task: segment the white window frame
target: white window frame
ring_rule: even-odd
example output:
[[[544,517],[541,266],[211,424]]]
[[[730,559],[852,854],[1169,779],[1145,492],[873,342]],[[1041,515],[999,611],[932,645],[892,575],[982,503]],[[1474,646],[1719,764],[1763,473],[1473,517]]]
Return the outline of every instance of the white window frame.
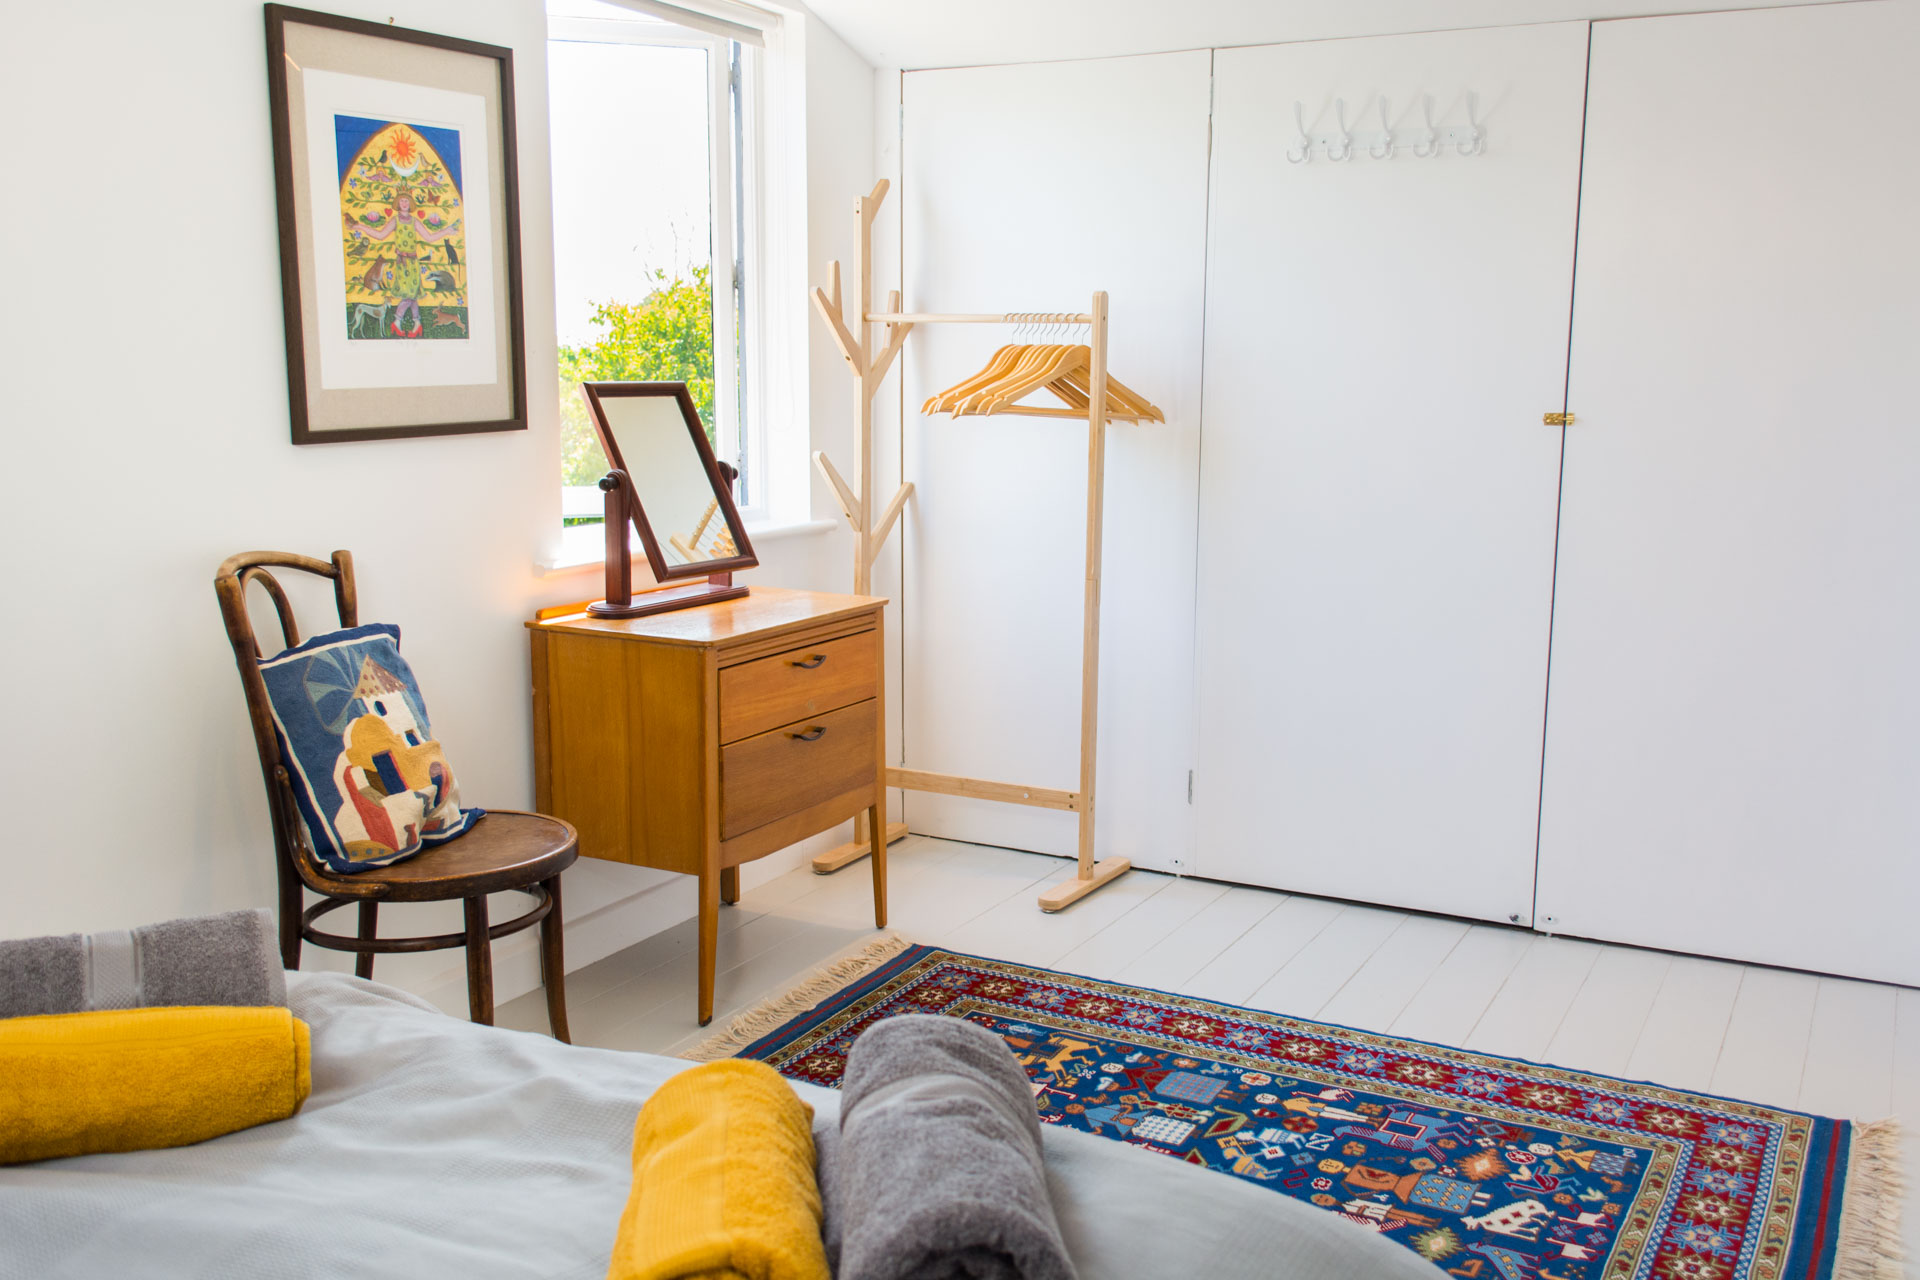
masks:
[[[760,265],[759,150],[756,144],[761,49],[740,44],[741,161],[736,171],[731,71],[735,40],[647,19],[548,18],[548,41],[697,48],[707,51],[708,86],[710,251],[715,382],[714,397],[717,456],[742,469],[740,515],[748,525],[766,522],[770,509],[763,389],[751,373],[760,354],[764,306]],[[736,325],[736,296],[743,298],[747,323]],[[591,526],[596,541],[604,536],[598,526]],[[740,190],[736,207],[736,172]],[[746,287],[736,294],[740,279]]]

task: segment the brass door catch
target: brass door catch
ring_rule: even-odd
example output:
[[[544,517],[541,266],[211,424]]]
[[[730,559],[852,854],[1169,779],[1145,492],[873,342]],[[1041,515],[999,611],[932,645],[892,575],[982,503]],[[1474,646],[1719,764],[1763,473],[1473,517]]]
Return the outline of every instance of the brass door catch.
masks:
[[[1550,426],[1572,426],[1575,421],[1575,415],[1570,412],[1550,412],[1543,415],[1543,424]]]

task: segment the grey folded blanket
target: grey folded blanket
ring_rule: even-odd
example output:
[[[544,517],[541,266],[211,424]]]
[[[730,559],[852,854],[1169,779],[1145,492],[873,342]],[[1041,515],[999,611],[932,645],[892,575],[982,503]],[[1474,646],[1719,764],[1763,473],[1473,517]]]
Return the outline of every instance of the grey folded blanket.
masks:
[[[855,1042],[843,1079],[839,1141],[822,1153],[829,1168],[827,1237],[838,1280],[1076,1280],[1047,1189],[1038,1122],[1030,1084],[1004,1041],[984,1028],[943,1016],[903,1016],[872,1026]]]
[[[261,1006],[286,1004],[286,986],[271,914],[263,908],[176,920],[129,930],[0,941],[0,1018],[172,1005]]]

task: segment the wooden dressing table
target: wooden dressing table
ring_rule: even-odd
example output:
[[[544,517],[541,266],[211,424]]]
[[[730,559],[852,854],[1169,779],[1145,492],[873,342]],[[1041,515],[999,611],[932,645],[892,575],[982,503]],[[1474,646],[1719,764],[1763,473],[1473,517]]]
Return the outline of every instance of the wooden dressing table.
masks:
[[[883,599],[755,586],[747,597],[636,618],[601,618],[579,611],[531,620],[536,808],[576,827],[581,855],[698,876],[698,1018],[703,1026],[712,1018],[718,905],[739,898],[738,867],[868,811],[876,927],[886,924]]]

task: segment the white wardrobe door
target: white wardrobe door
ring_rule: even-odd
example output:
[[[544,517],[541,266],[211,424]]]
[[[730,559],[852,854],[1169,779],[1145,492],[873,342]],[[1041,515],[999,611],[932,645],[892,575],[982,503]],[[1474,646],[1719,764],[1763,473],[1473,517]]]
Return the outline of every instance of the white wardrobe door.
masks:
[[[1568,438],[1539,868],[1541,922],[1569,933],[1906,983],[1920,982],[1913,913],[1920,872],[1920,420],[1912,384],[1920,342],[1920,167],[1881,127],[1911,118],[1920,6],[1859,3],[1597,24],[1595,29],[1569,406],[1578,416]]]
[[[1562,402],[1588,26],[1584,22],[1230,50],[1217,52],[1199,559],[1197,871],[1207,876],[1496,920],[1530,920],[1561,431],[1541,424]],[[1350,126],[1376,130],[1382,93],[1399,129],[1421,126],[1426,95],[1439,127],[1468,124],[1468,93],[1486,130],[1485,154],[1369,158],[1289,164],[1298,100],[1311,130],[1334,129],[1341,100]]]
[[[1108,430],[1096,851],[1165,869],[1185,860],[1191,840],[1192,629],[1210,54],[1204,51],[1096,61],[916,72],[904,76],[902,180],[903,287],[909,309],[966,312],[1086,310],[1096,288],[1111,293],[1111,370],[1167,413],[1166,425],[1115,423]],[[917,769],[1070,790],[1078,788],[1087,434],[1086,424],[1021,417],[921,418],[917,408],[930,395],[972,373],[1015,334],[1004,327],[954,325],[917,328],[904,351],[904,473],[918,488],[903,520],[904,764]],[[1075,815],[1062,812],[908,792],[905,816],[915,832],[1061,854],[1076,850]]]

